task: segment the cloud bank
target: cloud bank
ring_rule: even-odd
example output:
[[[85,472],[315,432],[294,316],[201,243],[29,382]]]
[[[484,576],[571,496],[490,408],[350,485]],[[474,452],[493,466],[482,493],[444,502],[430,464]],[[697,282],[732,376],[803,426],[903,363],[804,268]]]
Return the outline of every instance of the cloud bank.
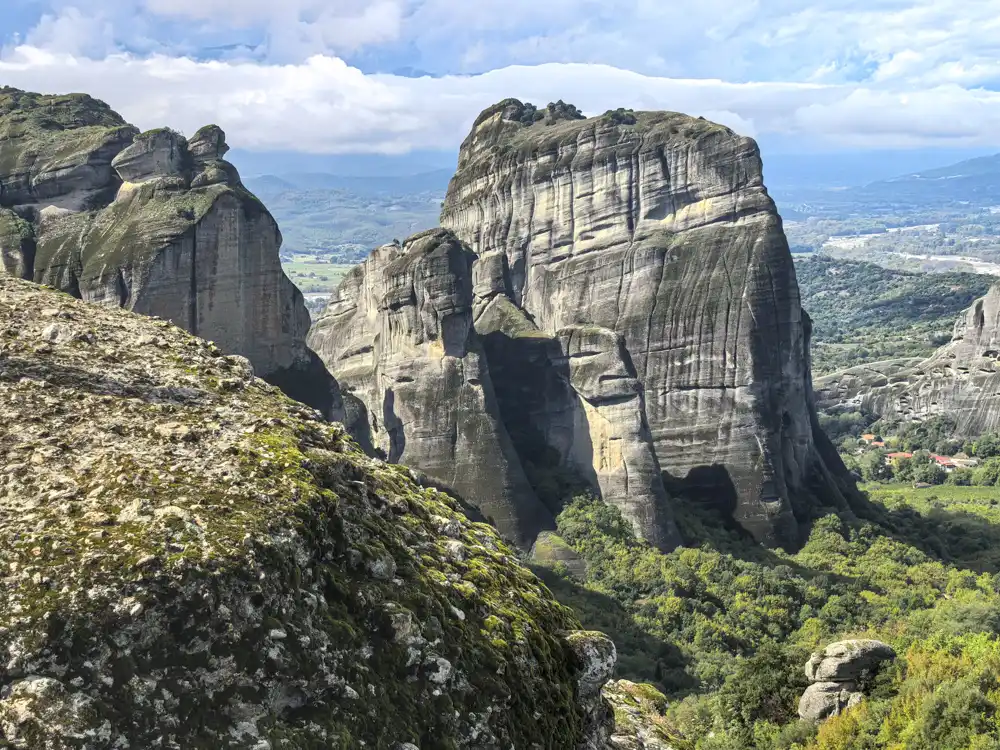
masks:
[[[658,0],[477,0],[241,0],[89,0],[85,7],[60,0],[8,0],[24,10],[25,29],[0,29],[8,41],[0,56],[0,83],[50,92],[85,91],[101,98],[141,128],[170,124],[189,133],[207,122],[218,122],[241,148],[331,153],[456,148],[480,109],[508,95],[541,104],[561,98],[592,114],[616,107],[677,110],[719,121],[744,134],[851,147],[1000,147],[1000,62],[994,48],[1000,25],[1000,1],[824,0],[807,4],[793,0],[705,0],[681,12]],[[415,78],[374,72],[405,67],[433,71],[436,77]]]

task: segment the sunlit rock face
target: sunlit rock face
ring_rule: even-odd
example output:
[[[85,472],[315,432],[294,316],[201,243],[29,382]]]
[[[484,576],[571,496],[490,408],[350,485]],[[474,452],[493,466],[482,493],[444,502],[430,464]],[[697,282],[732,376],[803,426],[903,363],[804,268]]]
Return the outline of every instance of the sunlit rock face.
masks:
[[[510,99],[482,112],[462,148],[441,216],[442,228],[378,250],[345,279],[308,341],[347,389],[348,422],[360,441],[455,485],[526,549],[559,509],[562,478],[569,474],[622,511],[640,537],[665,550],[680,543],[671,496],[686,493],[732,517],[758,540],[793,547],[801,540],[798,522],[815,502],[845,503],[846,470],[815,424],[808,350],[810,322],[801,309],[794,270],[779,216],[763,185],[757,144],[719,125],[673,113],[611,113],[587,120],[571,105],[554,104],[544,112]]]
[[[670,486],[709,498],[762,542],[793,545],[799,533],[792,509],[810,503],[816,486],[830,483],[830,451],[818,449],[809,382],[808,323],[801,309],[793,266],[777,211],[763,184],[759,151],[754,141],[713,123],[674,113],[613,113],[591,119],[551,112],[538,119],[524,104],[510,99],[484,111],[464,143],[442,212],[442,222],[490,266],[483,280],[498,279],[498,254],[506,260],[505,294],[541,333],[558,338],[591,440],[592,465],[613,497],[616,470],[623,478],[630,463],[640,468],[642,492],[626,491],[628,501],[650,509],[663,491],[650,476],[663,472]],[[671,535],[669,519],[657,521]]]

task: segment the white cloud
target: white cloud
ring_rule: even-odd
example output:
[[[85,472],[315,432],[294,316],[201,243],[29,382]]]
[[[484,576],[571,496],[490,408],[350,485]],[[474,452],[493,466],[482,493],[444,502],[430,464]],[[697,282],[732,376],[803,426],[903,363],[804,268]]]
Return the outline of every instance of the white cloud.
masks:
[[[143,8],[160,17],[212,22],[238,28],[259,27],[265,30],[269,55],[286,59],[299,59],[317,52],[330,51],[342,53],[351,52],[369,45],[391,42],[400,37],[404,0],[239,0],[144,0]]]
[[[48,49],[56,49],[72,55],[99,57],[104,55],[115,47],[113,25],[103,17],[86,14],[75,7],[69,7],[57,15],[49,14],[43,15],[38,23],[27,35],[25,41],[29,44]]]
[[[0,61],[0,79],[22,88],[47,91],[85,91],[103,99],[142,129],[167,124],[189,133],[209,122],[216,122],[229,132],[230,143],[242,148],[315,152],[379,151],[398,152],[416,148],[456,148],[481,108],[510,95],[541,104],[561,98],[592,114],[620,106],[642,109],[671,109],[716,119],[747,135],[806,136],[816,141],[886,147],[910,145],[1000,146],[1000,94],[949,84],[925,88],[791,83],[748,83],[652,77],[603,65],[555,64],[510,67],[475,76],[414,79],[383,75],[366,75],[336,57],[316,56],[301,64],[273,65],[249,62],[202,62],[158,55],[142,59],[120,54],[96,61],[22,45]]]

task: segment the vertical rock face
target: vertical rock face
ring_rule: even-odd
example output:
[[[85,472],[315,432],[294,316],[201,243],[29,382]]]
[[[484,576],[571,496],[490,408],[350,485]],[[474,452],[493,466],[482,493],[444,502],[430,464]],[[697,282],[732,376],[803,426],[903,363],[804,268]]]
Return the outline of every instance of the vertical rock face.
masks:
[[[972,437],[1000,429],[1000,292],[1000,285],[994,285],[984,297],[977,300],[956,322],[952,340],[926,359],[915,358],[872,363],[829,375],[817,382],[820,405],[854,404],[880,416],[903,420],[921,420],[938,414],[954,418],[958,435]]]
[[[280,231],[265,207],[243,187],[236,169],[222,158],[228,149],[223,131],[214,125],[202,129],[189,140],[166,128],[139,134],[103,103],[79,94],[54,98],[3,88],[0,97],[0,259],[7,274],[50,285],[88,301],[118,305],[137,312],[169,319],[195,334],[215,341],[221,348],[248,357],[259,374],[333,417],[343,416],[337,385],[303,343],[310,323],[301,294],[283,274],[279,261]]]
[[[674,113],[613,113],[586,120],[552,111],[539,120],[521,102],[507,100],[483,112],[462,147],[441,221],[481,257],[476,290],[496,287],[502,277],[510,303],[542,335],[556,338],[569,383],[580,403],[593,471],[606,495],[617,496],[640,530],[663,495],[660,469],[674,486],[710,497],[760,541],[794,545],[798,533],[792,507],[810,502],[813,482],[831,478],[814,440],[815,421],[810,401],[807,325],[801,310],[793,266],[777,212],[764,187],[757,144],[721,126]],[[673,532],[665,513],[657,522],[668,540]]]
[[[490,373],[473,322],[473,254],[449,232],[435,230],[412,237],[403,244],[380,247],[345,279],[312,333],[309,341],[349,392],[348,398],[360,401],[364,423],[353,426],[391,461],[412,465],[445,482],[489,516],[503,532],[523,546],[529,546],[540,529],[553,526],[552,518],[532,491],[498,411]]]

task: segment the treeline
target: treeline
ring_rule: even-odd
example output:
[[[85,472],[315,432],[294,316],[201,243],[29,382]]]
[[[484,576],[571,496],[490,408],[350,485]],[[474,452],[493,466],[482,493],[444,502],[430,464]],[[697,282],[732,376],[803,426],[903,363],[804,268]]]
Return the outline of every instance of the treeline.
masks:
[[[1000,749],[1000,693],[996,669],[1000,666],[1000,533],[994,506],[984,505],[982,515],[953,516],[939,509],[895,499],[890,506],[873,501],[852,509],[818,510],[804,547],[797,554],[762,549],[716,513],[678,498],[674,504],[686,546],[665,555],[639,541],[616,508],[584,495],[570,504],[558,517],[558,532],[586,568],[579,579],[572,578],[561,563],[544,575],[558,597],[577,611],[586,626],[608,631],[619,645],[621,677],[654,683],[670,698],[663,719],[674,735],[671,746],[679,750],[931,750]],[[811,652],[843,637],[876,637],[891,643],[901,658],[878,676],[864,703],[818,728],[797,718],[797,701],[806,685],[802,667]]]
[[[924,357],[951,339],[951,331],[959,315],[988,290],[994,277],[968,273],[924,274],[890,270],[870,263],[838,260],[818,254],[796,260],[796,273],[804,307],[813,320],[813,369],[818,375],[866,362],[905,357]]]

